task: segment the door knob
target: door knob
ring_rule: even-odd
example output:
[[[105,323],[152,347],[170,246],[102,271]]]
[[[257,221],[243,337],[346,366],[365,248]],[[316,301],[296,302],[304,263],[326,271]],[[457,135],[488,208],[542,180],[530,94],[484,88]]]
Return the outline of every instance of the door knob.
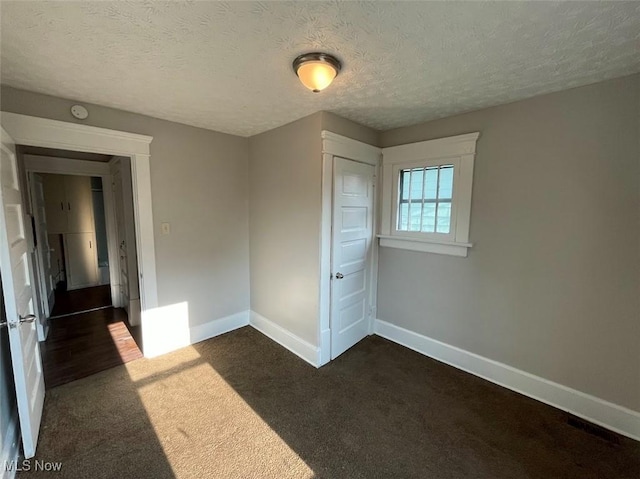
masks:
[[[19,315],[19,323],[30,323],[35,321],[37,317],[33,314],[28,314],[30,315],[23,316]],[[8,326],[12,328],[16,328],[18,323],[3,321],[0,322],[0,327],[4,327]]]
[[[338,272],[337,274],[336,272],[336,279],[343,279],[344,277],[344,275],[343,274]]]

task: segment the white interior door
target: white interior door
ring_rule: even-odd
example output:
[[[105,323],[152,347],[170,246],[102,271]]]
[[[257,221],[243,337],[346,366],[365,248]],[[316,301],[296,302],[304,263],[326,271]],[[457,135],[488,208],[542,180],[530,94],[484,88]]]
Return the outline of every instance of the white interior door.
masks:
[[[93,198],[91,186],[91,177],[78,175],[64,175],[64,180],[67,203],[68,233],[87,233],[95,231],[95,227],[93,207]]]
[[[95,286],[99,284],[97,254],[97,250],[94,232],[87,233],[69,233],[64,235],[66,267],[67,271],[68,289],[71,290]]]
[[[370,300],[373,228],[374,195],[373,191],[375,170],[373,166],[341,158],[334,157],[334,178],[332,236],[331,329],[331,359],[335,358],[369,334]]]
[[[33,172],[30,179],[32,208],[35,221],[36,250],[40,268],[38,278],[41,286],[43,306],[45,317],[49,317],[54,305],[55,298],[54,291],[55,286],[52,271],[52,258],[48,232],[46,213],[46,203],[44,193],[44,187],[42,175]]]
[[[47,220],[48,233],[60,234],[68,232],[68,213],[69,203],[66,198],[65,183],[64,176],[56,174],[41,174],[43,186],[43,193],[45,200],[45,213]]]
[[[120,289],[120,303],[129,314],[129,285],[128,262],[127,242],[125,221],[124,200],[123,183],[120,165],[116,168],[112,169],[113,192],[114,196],[115,208],[116,226],[118,238]]]
[[[110,164],[112,175],[114,209],[119,248],[119,275],[121,306],[126,308],[129,324],[133,326],[141,324],[141,306],[138,273],[136,241],[132,183],[130,158],[115,158]]]
[[[25,458],[34,457],[36,447],[43,407],[45,390],[40,353],[35,324],[35,310],[33,286],[31,281],[33,270],[30,260],[22,200],[18,176],[14,142],[3,128],[1,132],[0,159],[0,268],[7,321],[21,432]]]

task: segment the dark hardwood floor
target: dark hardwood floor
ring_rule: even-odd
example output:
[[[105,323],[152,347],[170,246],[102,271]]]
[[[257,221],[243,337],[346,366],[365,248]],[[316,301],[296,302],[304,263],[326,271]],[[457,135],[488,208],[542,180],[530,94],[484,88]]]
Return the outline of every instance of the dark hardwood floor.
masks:
[[[52,317],[66,315],[86,311],[97,308],[111,306],[112,302],[110,285],[99,286],[69,291],[55,293],[55,304],[51,315]]]
[[[136,340],[140,341],[140,327],[128,327],[126,312],[122,309],[113,307],[50,320],[49,334],[46,342],[42,344],[42,353],[44,369],[45,387],[49,389],[137,359],[143,356]]]

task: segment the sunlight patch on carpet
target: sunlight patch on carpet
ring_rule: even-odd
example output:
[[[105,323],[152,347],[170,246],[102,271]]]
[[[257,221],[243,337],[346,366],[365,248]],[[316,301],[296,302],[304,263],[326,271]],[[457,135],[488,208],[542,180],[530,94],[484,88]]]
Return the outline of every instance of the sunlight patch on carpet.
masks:
[[[269,477],[314,478],[314,472],[268,423],[263,420],[193,347],[188,347],[160,357],[133,362],[125,365],[135,386],[141,402],[169,463],[177,477],[206,474],[210,477]]]

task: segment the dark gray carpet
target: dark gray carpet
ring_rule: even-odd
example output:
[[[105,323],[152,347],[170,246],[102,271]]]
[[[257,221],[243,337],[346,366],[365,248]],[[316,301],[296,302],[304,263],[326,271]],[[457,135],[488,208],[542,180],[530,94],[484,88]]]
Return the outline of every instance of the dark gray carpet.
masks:
[[[142,359],[48,391],[37,459],[63,462],[61,473],[43,473],[42,477],[141,478],[402,478],[640,478],[640,443],[623,438],[616,445],[567,424],[566,414],[377,337],[369,337],[329,365],[317,370],[254,330],[245,328],[153,360]],[[35,477],[35,473],[21,473],[20,478]]]

